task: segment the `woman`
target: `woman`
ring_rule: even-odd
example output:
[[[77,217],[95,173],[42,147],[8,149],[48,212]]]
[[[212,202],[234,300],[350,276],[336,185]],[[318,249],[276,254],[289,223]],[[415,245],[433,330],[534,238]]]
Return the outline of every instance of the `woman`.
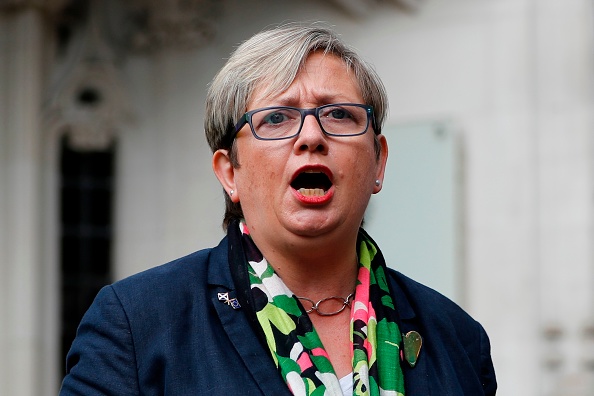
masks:
[[[482,327],[447,298],[387,268],[378,246],[360,227],[370,196],[381,191],[388,150],[387,142],[381,131],[387,108],[386,92],[376,73],[330,31],[322,28],[290,25],[259,33],[239,47],[213,81],[208,94],[205,129],[213,154],[213,168],[226,193],[225,238],[216,248],[204,250],[103,288],[82,321],[69,355],[61,394],[156,395],[160,394],[323,395],[381,394],[390,395],[494,395],[496,386],[488,339]]]

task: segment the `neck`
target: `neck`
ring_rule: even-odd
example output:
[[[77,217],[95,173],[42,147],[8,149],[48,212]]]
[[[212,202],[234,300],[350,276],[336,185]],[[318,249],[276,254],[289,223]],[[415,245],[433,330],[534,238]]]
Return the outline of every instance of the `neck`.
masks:
[[[290,290],[297,295],[317,300],[333,295],[344,297],[353,292],[356,284],[358,265],[355,234],[349,241],[338,246],[319,243],[319,240],[311,240],[296,244],[288,244],[274,248],[266,243],[254,238],[254,241],[264,256]]]

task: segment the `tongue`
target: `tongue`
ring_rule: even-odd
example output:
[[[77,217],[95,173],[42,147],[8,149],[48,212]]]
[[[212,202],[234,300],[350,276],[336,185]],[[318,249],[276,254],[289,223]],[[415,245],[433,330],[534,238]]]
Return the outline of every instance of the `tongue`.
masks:
[[[319,188],[300,188],[298,191],[304,196],[316,196],[320,197],[325,195],[325,193],[323,189]]]

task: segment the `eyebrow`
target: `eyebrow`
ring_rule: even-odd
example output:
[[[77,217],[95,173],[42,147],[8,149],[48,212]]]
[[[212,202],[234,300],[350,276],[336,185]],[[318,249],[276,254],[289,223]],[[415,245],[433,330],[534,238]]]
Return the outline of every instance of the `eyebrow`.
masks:
[[[296,106],[298,103],[300,99],[300,95],[294,94],[288,96],[280,98],[277,98],[277,102],[279,105],[288,106]]]
[[[335,103],[359,103],[359,100],[348,99],[340,94],[329,94],[315,95],[316,101],[314,107],[322,105],[330,104]],[[287,96],[281,97],[276,99],[265,106],[260,106],[258,107],[278,106],[299,107],[299,102],[302,96],[298,94],[292,94]]]

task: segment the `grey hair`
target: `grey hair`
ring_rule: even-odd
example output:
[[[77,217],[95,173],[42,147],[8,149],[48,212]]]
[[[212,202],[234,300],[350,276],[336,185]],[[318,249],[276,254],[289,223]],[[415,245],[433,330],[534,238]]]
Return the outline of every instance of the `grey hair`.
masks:
[[[208,143],[213,152],[219,149],[228,149],[233,167],[240,167],[230,136],[234,131],[234,125],[247,110],[253,92],[256,87],[264,87],[263,97],[275,92],[283,92],[289,87],[311,53],[319,51],[339,57],[353,74],[360,88],[364,103],[373,106],[375,118],[375,132],[379,134],[386,117],[388,103],[385,88],[373,67],[360,58],[356,52],[340,40],[335,32],[318,24],[306,25],[298,24],[288,24],[260,32],[241,44],[214,78],[209,88],[206,99],[205,132]],[[226,211],[223,225],[224,229],[232,219],[243,217],[240,204],[234,204],[226,194]],[[379,155],[379,145],[376,138],[376,154]]]

